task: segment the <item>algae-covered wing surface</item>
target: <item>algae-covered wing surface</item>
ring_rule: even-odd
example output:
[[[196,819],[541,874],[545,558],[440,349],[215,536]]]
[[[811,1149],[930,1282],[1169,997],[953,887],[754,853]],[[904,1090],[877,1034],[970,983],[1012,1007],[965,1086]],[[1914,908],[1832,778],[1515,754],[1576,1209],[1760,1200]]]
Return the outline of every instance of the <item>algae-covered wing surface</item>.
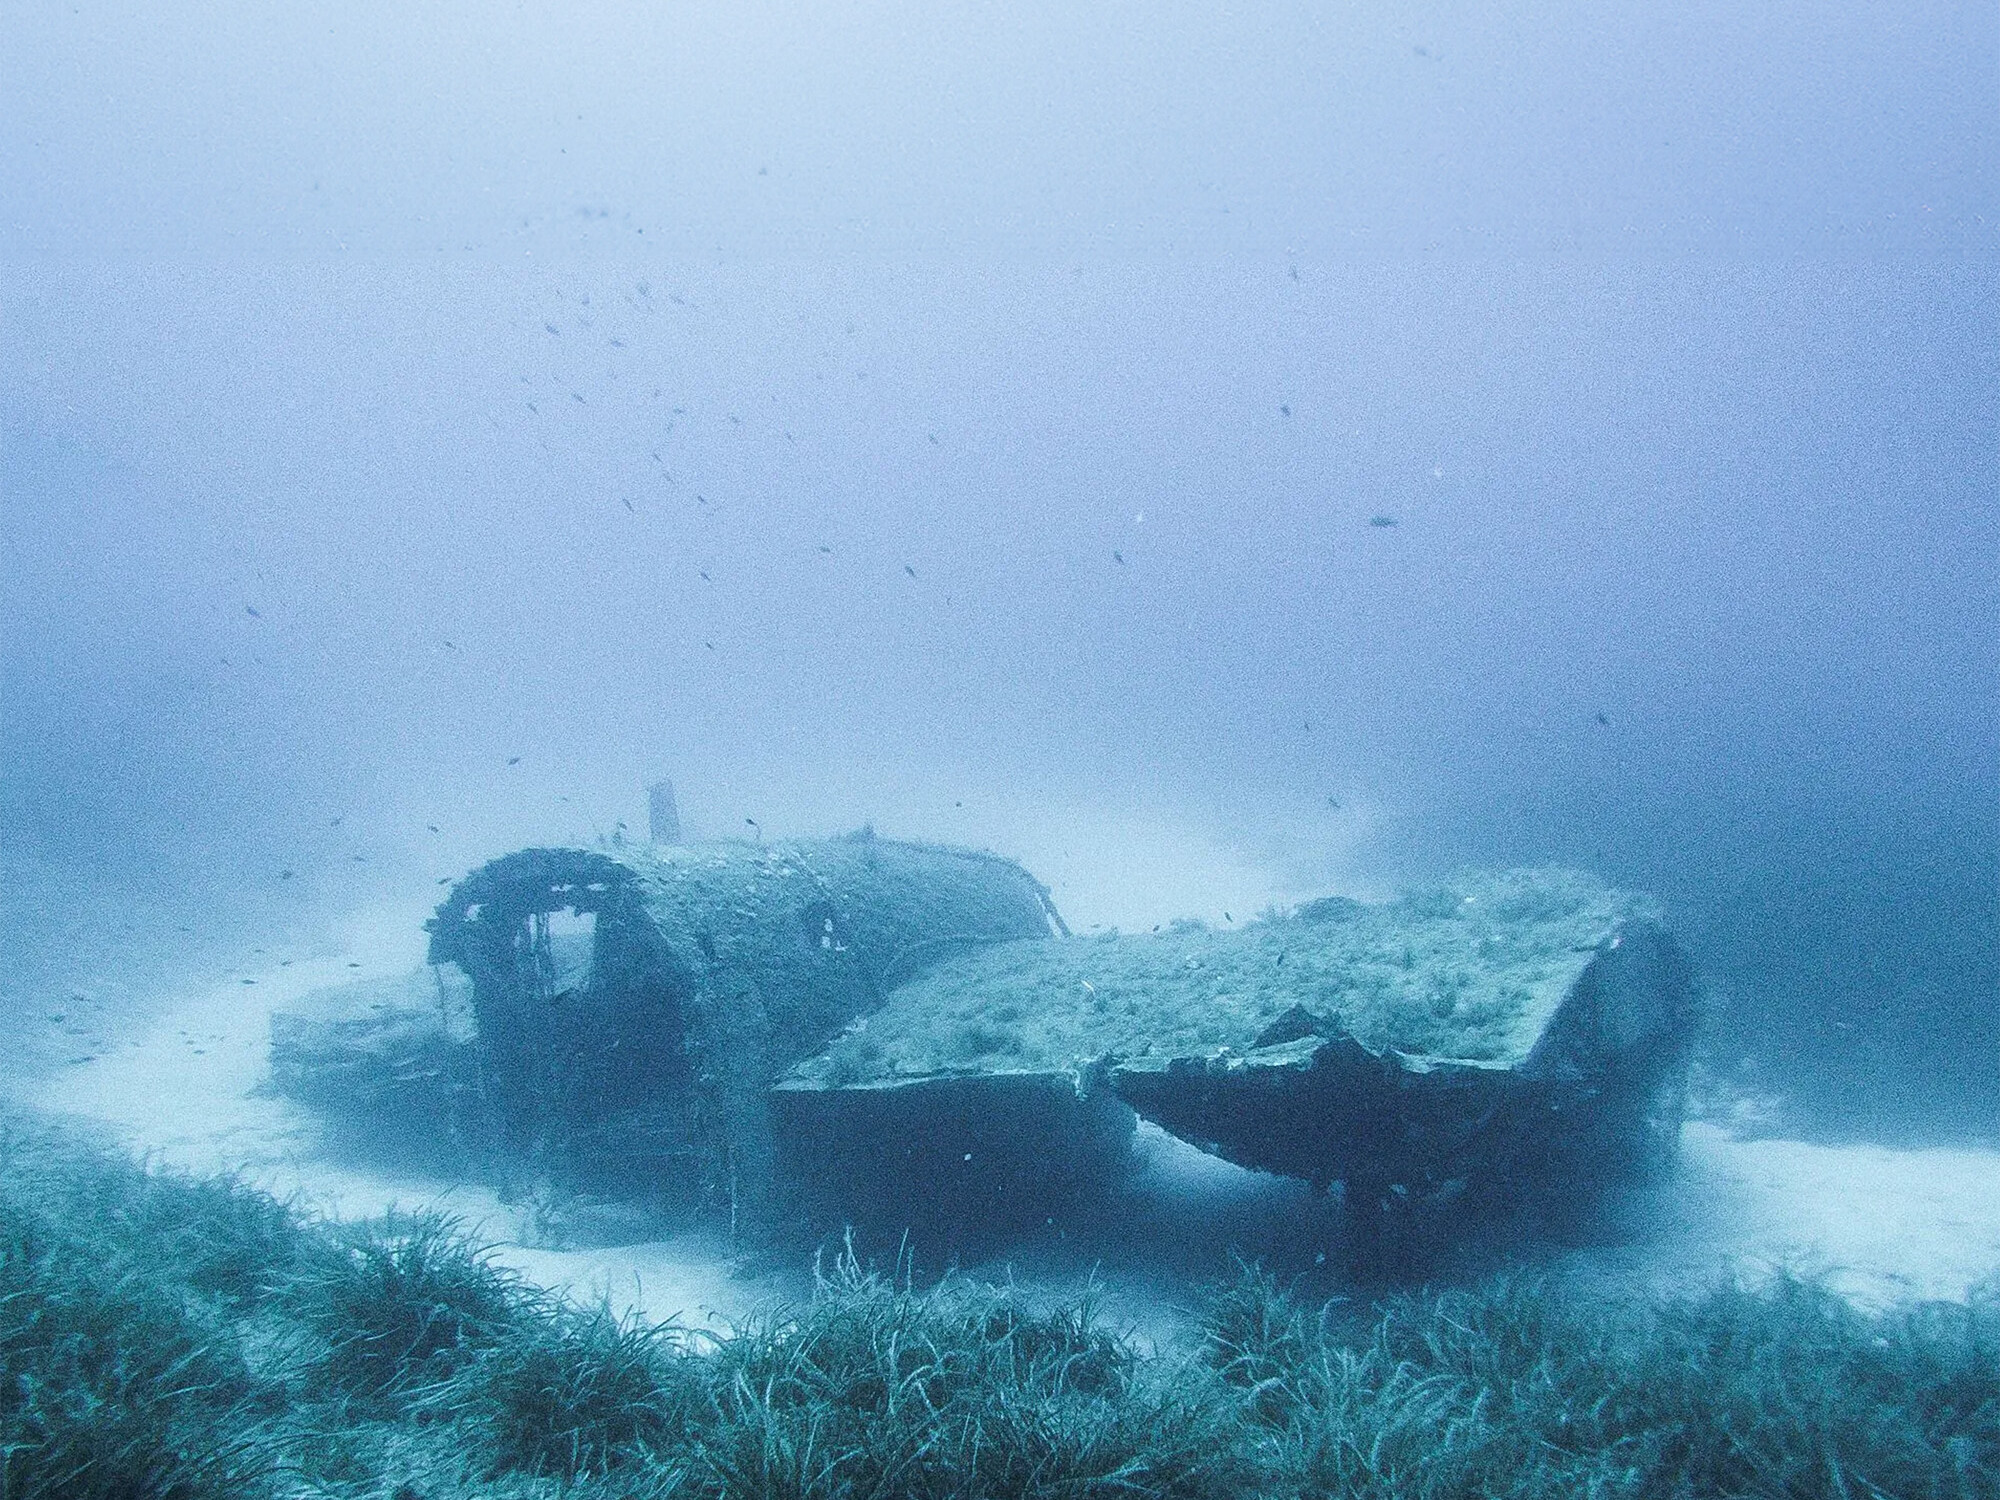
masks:
[[[797,1079],[836,1086],[974,1073],[1079,1070],[1104,1059],[1201,1058],[1344,1034],[1371,1051],[1508,1066],[1523,1061],[1589,961],[1645,903],[1576,874],[1535,872],[1471,880],[1374,906],[1334,897],[1237,927],[1183,923],[1152,933],[1004,944],[954,959],[895,991],[888,1003],[795,1073]]]
[[[1043,1095],[1063,1079],[1079,1097],[1108,1094],[1183,1139],[1240,1164],[1370,1191],[1455,1192],[1539,1156],[1546,1166],[1577,1152],[1606,1159],[1636,1150],[1661,1091],[1678,1080],[1695,1014],[1686,968],[1648,901],[1572,871],[1539,870],[1477,876],[1373,905],[1332,897],[1241,925],[1178,924],[1156,932],[1001,944],[956,958],[897,988],[883,1005],[791,1071],[778,1090],[795,1128],[854,1116],[866,1096],[872,1130],[936,1134],[940,1118],[969,1119],[972,1083],[986,1101],[1008,1080]]]

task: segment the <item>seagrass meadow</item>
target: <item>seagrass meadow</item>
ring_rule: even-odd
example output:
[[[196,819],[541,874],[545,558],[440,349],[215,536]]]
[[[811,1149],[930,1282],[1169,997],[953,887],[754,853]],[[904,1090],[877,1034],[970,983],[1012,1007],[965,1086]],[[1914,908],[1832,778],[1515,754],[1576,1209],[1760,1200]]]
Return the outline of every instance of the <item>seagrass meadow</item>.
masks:
[[[7,1500],[198,1500],[226,1496],[410,1500],[531,1497],[1520,1496],[1986,1497],[2000,1492],[2000,1284],[1967,1300],[1862,1313],[1814,1281],[1785,1277],[1665,1302],[1617,1299],[1530,1273],[1323,1305],[1254,1268],[1200,1293],[1183,1340],[1143,1350],[1081,1299],[1060,1303],[958,1277],[922,1285],[844,1254],[823,1259],[812,1295],[711,1336],[634,1322],[540,1292],[498,1268],[451,1220],[432,1214],[349,1224],[313,1219],[235,1180],[168,1173],[19,1117],[0,1138],[0,1496]]]

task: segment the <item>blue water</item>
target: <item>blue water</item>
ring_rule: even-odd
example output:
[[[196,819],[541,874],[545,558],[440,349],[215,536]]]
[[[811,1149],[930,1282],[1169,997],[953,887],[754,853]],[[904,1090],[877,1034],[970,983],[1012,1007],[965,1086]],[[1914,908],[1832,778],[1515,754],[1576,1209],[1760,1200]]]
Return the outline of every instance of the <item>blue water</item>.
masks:
[[[643,825],[645,780],[671,774],[695,833],[808,832],[859,824],[1033,852],[1051,827],[1169,826],[1301,890],[1374,886],[1467,862],[1575,862],[1661,894],[1716,986],[1713,1068],[1782,1102],[1795,1130],[1933,1140],[2000,1134],[2000,148],[2000,15],[1964,4],[1355,9],[1103,4],[563,7],[540,13],[364,2],[336,7],[13,7],[0,66],[0,826],[12,968],[0,1001],[20,1016],[121,966],[208,962],[523,844]]]

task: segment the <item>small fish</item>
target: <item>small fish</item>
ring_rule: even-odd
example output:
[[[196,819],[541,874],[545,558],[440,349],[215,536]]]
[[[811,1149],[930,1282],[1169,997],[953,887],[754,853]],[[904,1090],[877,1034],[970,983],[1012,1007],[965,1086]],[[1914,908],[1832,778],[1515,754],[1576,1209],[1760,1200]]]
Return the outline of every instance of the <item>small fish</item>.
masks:
[[[904,568],[905,573],[912,578],[916,577],[916,571],[913,566],[905,563]]]
[[[1335,796],[1327,796],[1327,805],[1333,809],[1338,810],[1341,805],[1339,801]]]
[[[636,514],[635,506],[630,498],[623,498],[622,502],[628,513],[632,513]]]
[[[817,548],[819,553],[826,555],[831,555],[832,551],[831,546],[821,545]]]
[[[344,822],[344,815],[338,816],[331,819],[329,826],[337,828]]]
[[[712,582],[712,578],[708,572],[704,570],[698,570],[699,576],[706,582]]]
[[[1384,514],[1376,514],[1371,517],[1368,523],[1371,528],[1389,528],[1397,526],[1398,522],[1395,517]]]
[[[928,441],[934,446],[939,445],[939,440],[936,434],[933,432],[928,434]]]
[[[254,618],[261,618],[261,612],[251,605],[245,604],[245,610],[248,615]]]
[[[533,402],[527,402],[526,405],[528,410],[532,413],[539,414],[538,406]]]
[[[511,766],[519,764],[522,758],[520,755],[512,756],[507,759],[507,764]]]
[[[716,648],[712,641],[704,641],[705,648],[713,652]]]
[[[1281,404],[1280,411],[1283,416],[1288,417],[1292,416],[1292,410],[1288,404]]]
[[[573,400],[580,404],[585,404],[585,398],[579,393],[572,391],[571,394]]]
[[[559,332],[558,326],[550,322],[545,322],[544,326],[547,333],[558,336]]]
[[[625,347],[624,341],[619,339],[611,339],[609,342],[610,346],[616,348],[621,348]]]
[[[1595,714],[1595,720],[1599,725],[1609,727],[1610,721],[1606,714],[1600,711]]]
[[[1224,912],[1225,921],[1233,924],[1233,916],[1227,911]]]
[[[1114,549],[1112,554],[1116,563],[1121,566],[1127,566],[1127,560],[1123,557],[1122,552]]]
[[[427,830],[435,834],[441,832],[439,826],[435,824],[426,824]]]
[[[451,884],[451,877],[440,877],[436,883],[441,886]]]
[[[459,649],[454,642],[445,638],[442,642],[443,647],[448,650],[456,651]]]
[[[293,879],[295,874],[294,870],[288,868],[281,871],[279,877],[280,881]]]

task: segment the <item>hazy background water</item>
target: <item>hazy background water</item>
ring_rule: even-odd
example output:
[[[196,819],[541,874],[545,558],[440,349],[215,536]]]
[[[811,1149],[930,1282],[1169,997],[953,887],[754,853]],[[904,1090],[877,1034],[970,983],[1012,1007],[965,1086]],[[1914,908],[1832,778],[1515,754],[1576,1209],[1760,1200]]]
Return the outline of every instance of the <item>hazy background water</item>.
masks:
[[[63,6],[16,2],[0,45],[0,838],[13,960],[0,999],[22,1014],[71,989],[223,958],[516,845],[641,827],[645,778],[674,775],[696,833],[801,832],[858,823],[1045,854],[1051,826],[1157,865],[1200,846],[1297,889],[1379,886],[1465,862],[1571,860],[1662,893],[1720,988],[1717,1060],[1784,1098],[1791,1127],[1927,1137],[2000,1132],[2000,110],[2000,13],[1987,4],[1265,7],[1110,4]]]

